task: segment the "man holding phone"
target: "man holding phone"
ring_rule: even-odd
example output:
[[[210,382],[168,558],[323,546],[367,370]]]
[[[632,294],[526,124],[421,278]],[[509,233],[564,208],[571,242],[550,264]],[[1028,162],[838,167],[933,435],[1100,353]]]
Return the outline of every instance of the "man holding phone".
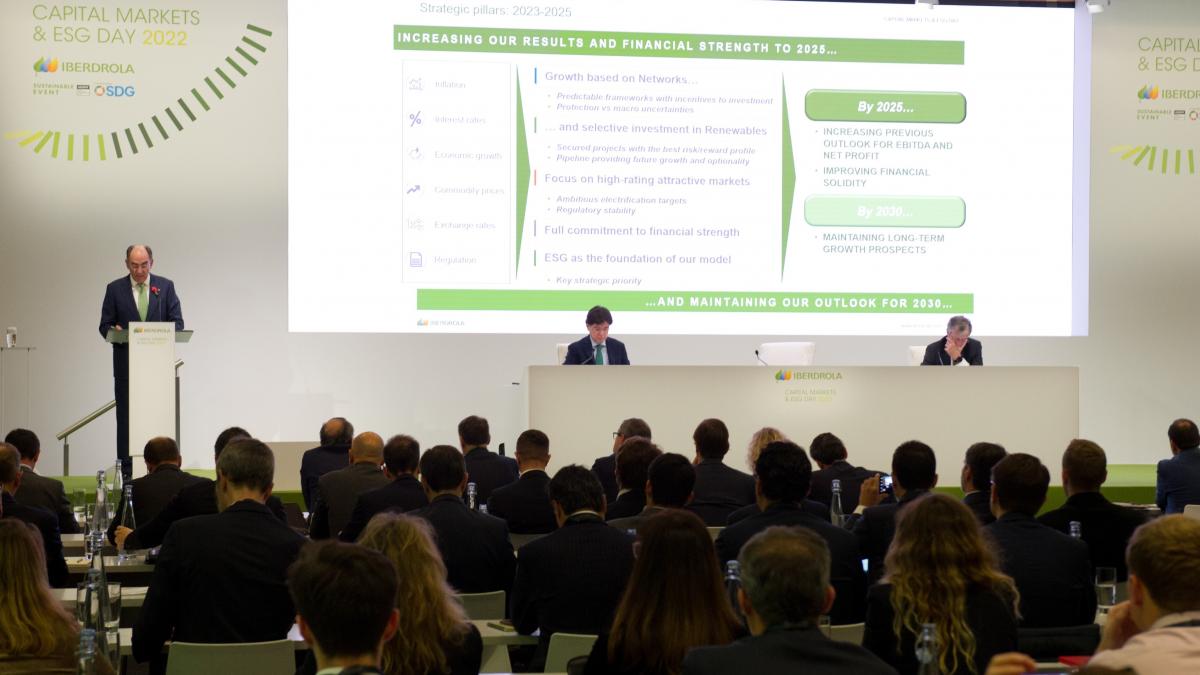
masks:
[[[983,366],[982,347],[980,342],[970,337],[973,328],[969,319],[964,316],[953,316],[948,323],[946,336],[928,345],[921,366],[955,366],[965,361],[972,366]]]

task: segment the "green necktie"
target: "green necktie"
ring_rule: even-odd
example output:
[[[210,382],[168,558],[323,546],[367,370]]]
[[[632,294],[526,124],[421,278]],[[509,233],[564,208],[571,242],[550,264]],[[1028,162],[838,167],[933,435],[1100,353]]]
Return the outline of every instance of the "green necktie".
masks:
[[[137,285],[138,289],[137,307],[139,315],[141,321],[145,321],[148,313],[148,299],[147,297],[145,283],[140,283]]]
[[[594,363],[597,365],[605,365],[604,356],[604,344],[597,344],[595,347],[595,354]]]

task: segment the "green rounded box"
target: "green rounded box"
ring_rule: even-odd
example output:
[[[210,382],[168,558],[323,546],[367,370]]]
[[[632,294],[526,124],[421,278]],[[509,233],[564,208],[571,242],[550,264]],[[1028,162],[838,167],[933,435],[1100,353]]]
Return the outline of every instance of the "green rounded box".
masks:
[[[813,121],[958,124],[964,121],[966,113],[966,99],[960,92],[863,91],[835,90],[810,90],[805,97],[805,111],[808,118]]]
[[[806,198],[804,206],[805,219],[811,227],[880,227],[903,228],[939,228],[952,229],[961,227],[965,222],[965,201],[959,197],[921,197],[834,195],[816,195]]]

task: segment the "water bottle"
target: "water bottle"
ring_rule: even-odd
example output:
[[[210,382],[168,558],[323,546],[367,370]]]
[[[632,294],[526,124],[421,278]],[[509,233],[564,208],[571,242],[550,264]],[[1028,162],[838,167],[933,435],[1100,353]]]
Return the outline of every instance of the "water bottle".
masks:
[[[831,523],[839,527],[844,527],[845,523],[845,517],[842,504],[842,496],[840,480],[834,479],[831,486],[832,496],[830,509]]]
[[[740,574],[740,563],[736,560],[731,560],[726,563],[725,584],[728,597],[735,615],[740,618],[742,616],[738,599],[738,591],[741,587]]]
[[[136,524],[132,499],[132,483],[126,483],[123,488],[123,496],[121,510],[121,515],[118,525],[132,530],[136,530]],[[118,555],[118,561],[123,562],[131,557],[126,549],[122,548]]]
[[[105,533],[108,525],[107,512],[107,488],[105,484],[106,475],[104,470],[98,470],[96,476],[96,486],[95,505],[91,530],[92,533],[98,532]]]
[[[1069,532],[1071,537],[1077,539],[1082,539],[1082,534],[1081,523],[1078,521],[1069,521]]]
[[[77,653],[77,664],[76,671],[77,675],[93,675],[97,672],[96,667],[96,631],[89,628],[85,628],[80,631]]]
[[[467,505],[470,510],[477,510],[477,490],[475,482],[469,482],[467,485]]]
[[[917,675],[940,675],[938,660],[940,651],[937,638],[935,624],[927,623],[922,626],[921,634],[918,636],[915,648],[915,653],[918,664]]]

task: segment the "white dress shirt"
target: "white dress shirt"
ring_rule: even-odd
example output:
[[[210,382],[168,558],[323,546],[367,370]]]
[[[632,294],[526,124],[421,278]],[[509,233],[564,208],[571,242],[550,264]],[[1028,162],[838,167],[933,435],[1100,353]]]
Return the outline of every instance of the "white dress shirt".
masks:
[[[1155,622],[1150,629],[1129,639],[1123,647],[1098,653],[1088,664],[1114,669],[1133,668],[1140,675],[1171,675],[1200,672],[1200,627],[1184,627],[1179,624],[1200,619],[1200,610],[1166,615]]]
[[[136,309],[139,298],[138,282],[134,280],[132,275],[130,275],[131,289],[135,308]],[[148,312],[149,300],[151,294],[150,287],[150,278],[148,275],[145,284],[145,288],[147,296],[147,310]]]
[[[598,343],[591,339],[591,343],[593,350],[593,356],[596,352],[596,347],[601,345],[604,347],[603,354],[604,361],[602,364],[596,363],[594,356],[591,365],[610,365],[610,355],[606,344],[602,342]]]

